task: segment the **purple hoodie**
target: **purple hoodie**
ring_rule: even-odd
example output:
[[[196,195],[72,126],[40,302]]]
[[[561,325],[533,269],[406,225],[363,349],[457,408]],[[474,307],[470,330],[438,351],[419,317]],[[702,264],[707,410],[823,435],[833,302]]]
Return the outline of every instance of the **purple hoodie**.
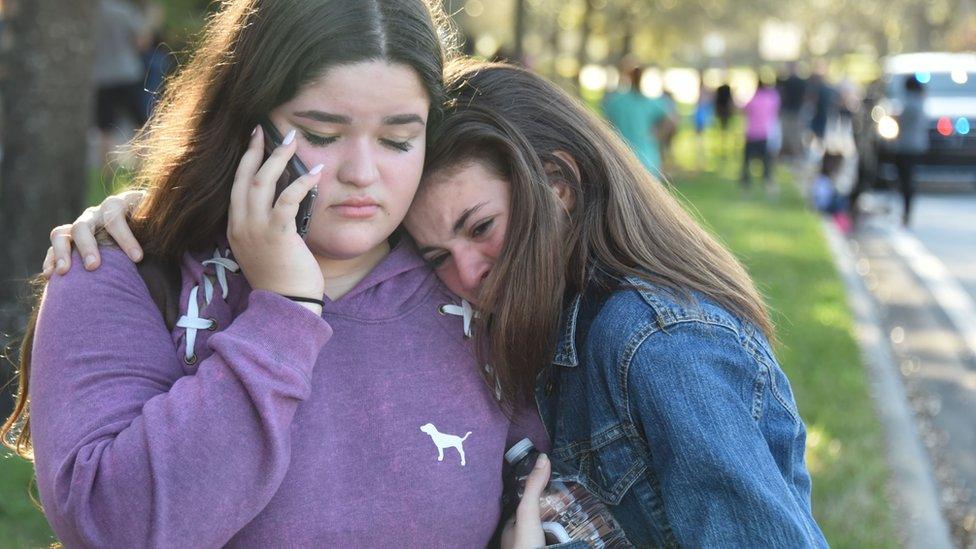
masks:
[[[779,115],[780,103],[779,93],[773,88],[758,88],[751,100],[742,108],[746,116],[746,140],[751,141],[759,141],[768,139],[771,131],[774,127]]]
[[[103,266],[93,273],[85,272],[76,258],[69,274],[50,280],[37,325],[30,382],[31,420],[38,485],[45,514],[65,546],[132,547],[485,546],[498,522],[504,449],[524,435],[546,447],[545,433],[534,410],[513,424],[501,413],[480,373],[470,341],[462,337],[463,318],[438,309],[456,301],[405,241],[348,294],[324,307],[323,319],[278,294],[251,290],[228,255],[186,254],[182,266],[181,321],[171,334],[134,265],[117,248],[102,249]]]

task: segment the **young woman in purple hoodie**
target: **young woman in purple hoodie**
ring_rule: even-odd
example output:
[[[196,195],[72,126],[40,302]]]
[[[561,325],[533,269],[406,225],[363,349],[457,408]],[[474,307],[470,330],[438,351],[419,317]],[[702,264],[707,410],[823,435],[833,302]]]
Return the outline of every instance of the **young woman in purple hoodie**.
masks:
[[[537,418],[516,422],[517,399],[487,384],[482,362],[468,341],[473,310],[448,292],[397,229],[419,184],[427,134],[437,123],[442,99],[442,54],[436,18],[422,0],[227,0],[209,22],[194,57],[168,87],[157,113],[135,141],[143,161],[135,179],[147,192],[132,218],[134,233],[149,254],[180,271],[179,318],[171,331],[135,266],[119,248],[102,247],[100,270],[86,274],[80,257],[47,284],[23,345],[18,402],[2,433],[21,455],[34,460],[41,503],[56,534],[67,547],[370,546],[483,546],[498,526],[503,454],[510,442],[527,434],[545,445]],[[300,238],[294,222],[300,199],[317,184],[318,194],[307,239]],[[311,170],[275,198],[275,185],[289,158],[297,154]],[[259,123],[267,118],[286,137],[266,160]]]

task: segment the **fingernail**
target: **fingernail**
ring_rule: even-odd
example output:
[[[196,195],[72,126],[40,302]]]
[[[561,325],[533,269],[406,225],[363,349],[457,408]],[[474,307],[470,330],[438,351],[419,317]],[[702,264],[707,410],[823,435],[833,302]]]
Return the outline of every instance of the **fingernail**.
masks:
[[[84,260],[86,267],[92,267],[94,264],[96,260],[94,256],[93,255],[89,255],[84,258]]]
[[[56,263],[56,267],[59,271],[64,269],[64,267],[66,263],[64,259],[58,259]]]
[[[252,131],[251,136],[253,137],[257,135],[258,130],[260,126],[255,126],[255,127]]]
[[[543,453],[539,455],[535,464],[535,468],[541,468],[547,464],[549,460],[548,459],[547,455]]]
[[[318,174],[323,170],[324,166],[323,164],[318,164],[310,170],[309,174],[313,175],[317,175]]]
[[[291,144],[294,139],[296,135],[296,130],[292,129],[286,136],[282,142],[282,145],[285,146]]]
[[[130,253],[131,258],[135,261],[138,261],[142,259],[142,255],[141,251],[135,250]]]

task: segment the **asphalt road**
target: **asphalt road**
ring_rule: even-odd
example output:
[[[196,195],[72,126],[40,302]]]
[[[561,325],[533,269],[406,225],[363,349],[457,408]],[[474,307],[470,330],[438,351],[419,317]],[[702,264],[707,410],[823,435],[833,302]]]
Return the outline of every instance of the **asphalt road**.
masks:
[[[857,253],[857,269],[876,302],[883,331],[887,336],[894,358],[898,363],[922,441],[927,449],[940,490],[940,500],[955,543],[963,548],[976,547],[976,193],[959,194],[925,194],[917,196],[910,227],[904,230],[900,225],[901,208],[899,199],[892,195],[873,194],[864,202],[869,212],[851,241]]]
[[[913,209],[915,210],[910,230],[929,252],[940,260],[973,300],[976,301],[976,192],[961,194],[920,195]]]

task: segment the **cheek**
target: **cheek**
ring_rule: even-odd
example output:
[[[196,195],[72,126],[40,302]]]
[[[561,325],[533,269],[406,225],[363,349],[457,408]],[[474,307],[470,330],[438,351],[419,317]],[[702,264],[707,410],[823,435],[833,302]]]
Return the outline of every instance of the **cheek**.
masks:
[[[499,220],[499,224],[489,240],[486,244],[485,253],[486,256],[494,260],[499,257],[504,246],[507,229],[507,223],[503,220]]]
[[[415,148],[406,153],[398,153],[391,157],[385,158],[381,167],[381,176],[388,199],[392,200],[391,206],[395,207],[398,212],[404,214],[409,207],[418,188],[424,161],[424,150]]]
[[[325,166],[325,170],[329,170],[330,164],[334,165],[336,162],[330,162],[330,157],[325,149],[314,147],[304,142],[304,139],[298,138],[302,139],[297,148],[296,154],[309,169],[320,163]]]
[[[456,268],[452,266],[448,266],[437,270],[436,274],[448,289],[453,293],[470,301],[473,301],[471,296],[467,295],[463,286],[460,281]]]
[[[336,170],[337,162],[327,149],[312,146],[306,143],[300,142],[296,154],[308,170],[319,164],[323,164],[323,170],[319,185],[319,194],[321,195],[336,179]]]

